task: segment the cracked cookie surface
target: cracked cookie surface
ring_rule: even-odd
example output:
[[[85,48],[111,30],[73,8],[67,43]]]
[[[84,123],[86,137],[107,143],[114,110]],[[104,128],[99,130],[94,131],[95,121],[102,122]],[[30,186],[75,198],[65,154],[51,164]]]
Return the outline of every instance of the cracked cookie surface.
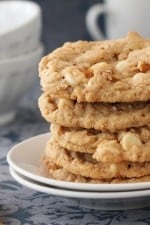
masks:
[[[122,183],[133,183],[142,182],[146,182],[150,181],[150,177],[149,175],[137,178],[125,178],[127,179],[120,178],[116,178],[108,180],[104,179],[94,179],[86,177],[80,175],[76,175],[72,173],[71,173],[62,167],[58,166],[54,163],[50,161],[45,158],[44,160],[43,158],[43,162],[46,166],[48,170],[48,177],[53,179],[65,181],[69,182],[86,183],[100,184],[104,183],[109,184]]]
[[[76,100],[79,102],[123,102],[146,101],[150,99],[150,40],[146,40],[138,34],[131,31],[125,38],[117,40],[101,41],[92,42],[84,41],[79,41],[72,43],[67,43],[62,46],[43,58],[40,63],[39,68],[39,72],[41,80],[41,85],[43,90],[56,97],[66,98]]]
[[[57,99],[53,98],[46,93],[43,93],[39,99],[39,107],[41,111],[43,117],[49,122],[56,123],[56,124],[68,127],[80,127],[88,129],[93,128],[97,130],[108,131],[115,132],[115,131],[132,127],[137,127],[146,125],[150,123],[150,102],[141,102],[129,104],[130,103],[113,103],[115,104],[107,103],[78,103],[75,101],[67,99]]]
[[[139,163],[135,162],[135,163],[130,162],[112,163],[102,163],[97,161],[92,158],[90,154],[81,153],[73,152],[69,151],[64,148],[59,146],[57,142],[52,139],[50,139],[46,146],[45,151],[45,156],[46,158],[54,163],[59,166],[74,174],[83,176],[96,179],[102,179],[123,178],[133,178],[145,176],[150,174],[150,162]]]
[[[78,129],[59,126],[55,124],[51,124],[51,130],[52,138],[56,139],[60,146],[68,150],[77,152],[90,153],[92,157],[98,161],[105,163],[109,163],[113,162],[115,163],[124,161],[141,162],[150,161],[150,125],[143,127],[135,128],[131,128],[127,130],[123,130],[115,133],[103,132],[97,131],[93,129],[88,129],[90,130],[79,128]]]

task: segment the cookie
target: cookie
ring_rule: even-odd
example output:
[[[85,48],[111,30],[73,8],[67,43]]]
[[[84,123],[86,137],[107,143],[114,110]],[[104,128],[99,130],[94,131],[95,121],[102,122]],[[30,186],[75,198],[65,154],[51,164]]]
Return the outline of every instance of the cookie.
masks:
[[[112,133],[98,131],[93,129],[73,128],[65,127],[54,124],[53,125],[52,123],[50,128],[51,134],[61,147],[63,147],[69,150],[78,152],[89,153],[93,154],[96,150],[97,146],[104,140],[113,140],[114,136]]]
[[[150,175],[150,164],[149,162],[139,163],[131,163],[127,162],[115,163],[104,163],[98,162],[92,158],[90,154],[81,153],[73,152],[69,151],[64,148],[59,146],[57,142],[50,139],[48,143],[47,144],[45,151],[45,156],[46,158],[54,163],[59,166],[74,174],[92,178],[97,179],[102,179],[123,178],[131,178],[140,177],[148,175]]]
[[[55,124],[51,124],[51,133],[53,138],[57,141],[60,146],[69,150],[79,152],[87,153],[91,153],[92,157],[98,161],[105,163],[112,163],[110,162],[116,163],[124,161],[141,162],[150,161],[150,125],[144,126],[146,127],[132,128],[127,130],[123,130],[115,133],[102,132],[91,129],[87,130],[87,129],[78,128],[78,129],[59,126]]]
[[[67,171],[67,170],[63,168],[58,166],[52,162],[45,159],[44,158],[44,163],[45,163],[47,167],[49,172],[49,176],[48,177],[53,179],[65,181],[71,182],[84,183],[102,184],[103,183],[109,184],[116,183],[133,183],[142,182],[146,182],[150,181],[150,175],[137,178],[125,178],[127,179],[120,178],[116,178],[108,180],[102,179],[94,179],[78,175],[76,175]]]
[[[101,41],[92,42],[84,41],[79,41],[72,43],[67,43],[42,59],[39,65],[39,72],[41,80],[41,83],[43,90],[56,97],[76,100],[79,102],[123,102],[146,101],[150,99],[150,40],[146,40],[137,33],[131,32],[125,38],[117,40]]]
[[[55,123],[63,126],[70,127],[81,127],[89,129],[93,128],[97,130],[109,131],[114,132],[114,131],[128,128],[133,127],[137,127],[145,125],[150,123],[150,102],[141,102],[129,104],[130,103],[113,103],[115,104],[107,103],[77,103],[76,101],[65,99],[57,99],[53,98],[46,93],[43,93],[39,99],[39,107],[44,118],[49,122]]]

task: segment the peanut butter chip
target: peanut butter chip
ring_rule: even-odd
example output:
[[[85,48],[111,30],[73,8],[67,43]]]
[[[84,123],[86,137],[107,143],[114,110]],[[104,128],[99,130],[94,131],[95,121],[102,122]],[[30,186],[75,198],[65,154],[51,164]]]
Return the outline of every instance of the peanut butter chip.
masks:
[[[93,74],[91,70],[90,69],[86,69],[85,71],[84,69],[84,73],[87,78],[89,78],[93,76]]]
[[[142,72],[146,72],[150,70],[150,64],[145,63],[141,63],[139,66],[140,71]]]

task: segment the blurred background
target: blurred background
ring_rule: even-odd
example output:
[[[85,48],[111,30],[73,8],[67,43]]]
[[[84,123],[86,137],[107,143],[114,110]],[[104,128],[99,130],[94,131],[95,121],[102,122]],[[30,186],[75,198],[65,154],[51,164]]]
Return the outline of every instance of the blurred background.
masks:
[[[9,129],[17,130],[17,127],[24,126],[24,124],[36,124],[39,122],[46,125],[44,128],[47,132],[47,124],[42,117],[38,108],[38,98],[41,93],[40,80],[38,76],[38,64],[42,56],[47,54],[57,48],[61,46],[64,42],[82,40],[92,40],[91,34],[87,31],[85,17],[89,8],[95,4],[105,2],[100,0],[74,0],[70,1],[64,0],[42,0],[32,1],[28,0],[24,6],[24,1],[2,0],[0,3],[0,60],[0,129],[1,135],[3,135],[3,127],[5,127],[7,133]],[[105,21],[104,13],[98,17],[98,26],[100,26],[105,35],[104,23]],[[27,3],[36,3],[40,7],[41,11],[34,5]],[[31,15],[35,15],[33,21]],[[28,22],[28,16],[30,19]]]
[[[65,0],[39,0],[34,2],[38,3],[41,7],[42,8],[43,20],[43,28],[42,39],[45,46],[45,52],[47,53],[52,50],[58,47],[67,41],[75,41],[80,39],[84,40],[90,40],[91,38],[88,32],[87,31],[85,24],[85,16],[87,11],[93,4],[103,2],[102,0],[71,0],[73,1]],[[103,22],[103,18],[100,17],[99,20],[100,26],[101,24],[104,30]]]
[[[85,0],[87,1],[79,0],[74,0],[70,1],[62,0],[39,0],[33,2],[37,3],[41,7],[42,13],[42,31],[41,40],[44,45],[44,55],[47,54],[56,48],[61,46],[64,42],[68,41],[87,40],[92,40],[86,28],[85,21],[85,16],[87,11],[93,4],[103,2],[99,0]],[[25,95],[19,105],[17,116],[20,120],[23,116],[30,120],[31,113],[33,116],[31,120],[37,120],[41,121],[47,125],[45,121],[41,117],[37,104],[38,98],[41,93],[40,81],[37,74],[36,80],[32,86]],[[104,15],[100,16],[98,21],[104,32],[105,32],[104,27]]]

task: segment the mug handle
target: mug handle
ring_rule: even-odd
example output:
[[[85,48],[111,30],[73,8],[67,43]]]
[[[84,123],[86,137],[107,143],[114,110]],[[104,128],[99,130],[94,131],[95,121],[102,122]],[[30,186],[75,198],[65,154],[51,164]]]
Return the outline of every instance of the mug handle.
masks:
[[[105,37],[99,26],[97,21],[100,14],[104,13],[105,11],[106,13],[106,8],[104,4],[98,3],[99,4],[95,4],[89,8],[86,14],[85,19],[86,26],[88,31],[94,40],[106,39],[105,38]]]

